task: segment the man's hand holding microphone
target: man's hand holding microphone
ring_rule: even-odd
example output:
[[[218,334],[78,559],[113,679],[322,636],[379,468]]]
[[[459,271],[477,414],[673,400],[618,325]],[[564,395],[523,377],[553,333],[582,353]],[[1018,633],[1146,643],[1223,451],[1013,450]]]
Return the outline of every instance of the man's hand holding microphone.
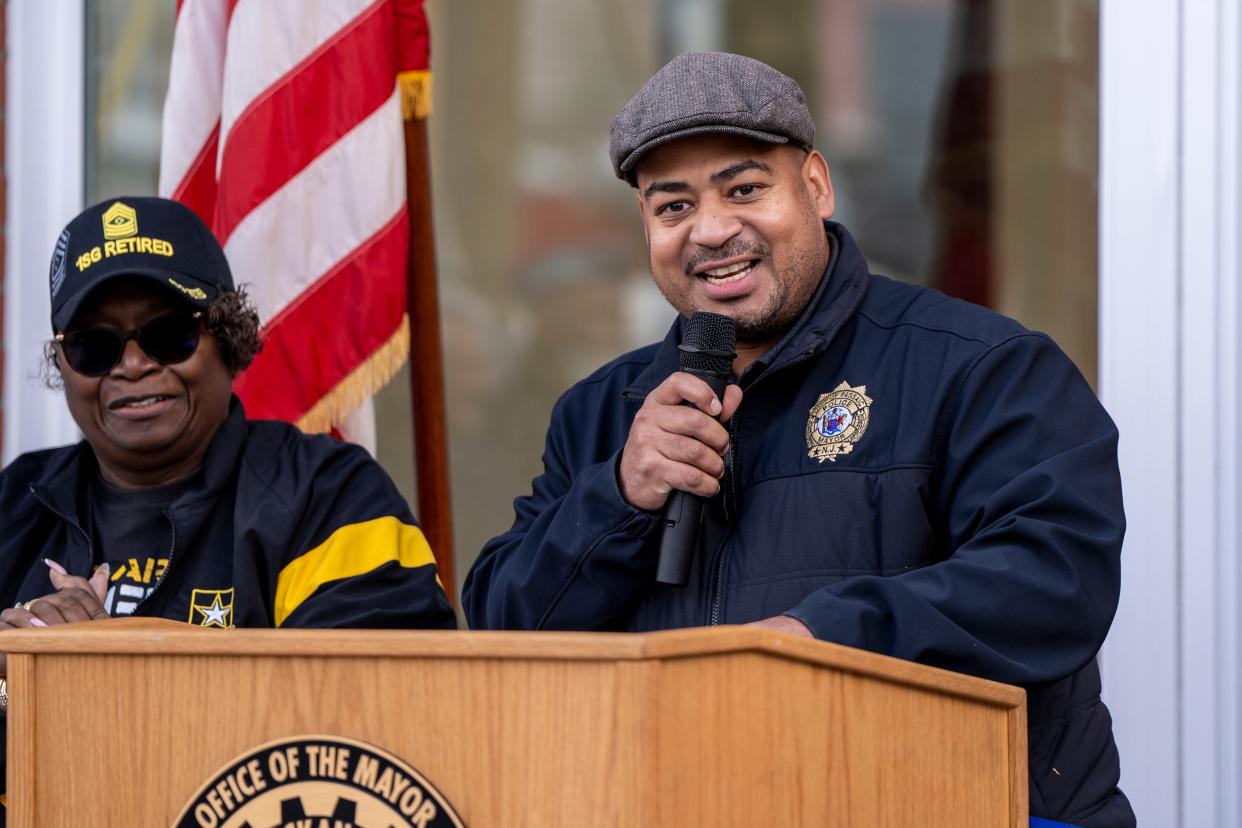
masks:
[[[633,507],[649,511],[663,509],[663,524],[656,579],[661,584],[686,586],[695,549],[704,499],[718,494],[726,468],[730,436],[726,426],[742,402],[742,390],[728,381],[735,355],[735,326],[731,318],[701,311],[692,315],[683,329],[679,369],[649,393],[632,424],[619,465],[619,485],[623,497]],[[812,635],[801,622],[785,615],[753,622],[757,626],[802,636]]]

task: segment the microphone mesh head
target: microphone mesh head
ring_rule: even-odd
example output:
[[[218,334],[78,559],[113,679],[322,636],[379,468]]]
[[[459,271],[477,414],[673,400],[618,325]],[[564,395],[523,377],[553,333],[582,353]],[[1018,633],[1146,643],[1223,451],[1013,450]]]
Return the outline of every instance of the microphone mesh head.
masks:
[[[695,371],[729,375],[735,356],[735,339],[736,333],[734,320],[726,316],[708,312],[694,312],[684,326],[679,361],[681,370]]]

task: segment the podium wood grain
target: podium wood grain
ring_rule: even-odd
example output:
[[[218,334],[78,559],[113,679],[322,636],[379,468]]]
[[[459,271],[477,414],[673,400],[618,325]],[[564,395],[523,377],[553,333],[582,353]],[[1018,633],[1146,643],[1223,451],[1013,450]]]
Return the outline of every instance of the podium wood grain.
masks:
[[[268,741],[304,734],[340,735],[376,744],[421,770],[471,826],[663,826],[736,825],[1020,827],[1027,815],[1025,706],[1022,690],[851,649],[748,628],[699,629],[641,635],[261,630],[210,631],[157,622],[111,621],[3,634],[10,657],[9,768],[10,825],[167,825],[203,784],[232,759]]]

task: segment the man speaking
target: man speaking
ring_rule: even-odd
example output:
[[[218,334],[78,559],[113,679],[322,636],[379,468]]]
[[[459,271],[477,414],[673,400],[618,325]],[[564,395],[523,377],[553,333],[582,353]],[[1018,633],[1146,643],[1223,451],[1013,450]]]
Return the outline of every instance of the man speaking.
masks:
[[[747,622],[1023,686],[1028,690],[1031,813],[1091,828],[1135,825],[1119,783],[1119,762],[1094,660],[1117,606],[1124,526],[1114,425],[1077,369],[1049,338],[987,310],[872,274],[846,228],[829,220],[836,207],[827,162],[813,147],[814,127],[798,83],[760,62],[729,54],[683,54],[653,76],[612,122],[610,154],[615,173],[635,188],[654,280],[681,316],[661,343],[621,356],[571,388],[554,406],[541,475],[517,502],[515,525],[485,547],[464,586],[463,605],[474,628],[638,630]],[[731,381],[719,400],[705,381],[681,369],[691,313],[726,315],[737,329]],[[674,490],[705,498],[686,586],[664,585],[656,579],[667,501]]]

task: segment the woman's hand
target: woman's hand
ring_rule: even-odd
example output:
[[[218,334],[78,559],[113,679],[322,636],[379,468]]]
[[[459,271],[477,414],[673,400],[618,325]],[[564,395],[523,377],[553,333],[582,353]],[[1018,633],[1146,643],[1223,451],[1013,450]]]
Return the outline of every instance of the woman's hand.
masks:
[[[0,613],[0,629],[45,626],[102,619],[110,617],[102,604],[107,591],[110,568],[106,563],[98,567],[89,579],[68,575],[59,564],[49,561],[49,577],[57,592],[25,602],[22,606],[6,609]]]
[[[110,568],[106,563],[97,568],[89,580],[80,577],[68,575],[60,565],[50,560],[46,562],[50,569],[49,578],[57,591],[0,612],[0,632],[5,630],[104,619],[110,617],[102,604],[107,591]],[[7,657],[0,653],[0,676],[7,675]]]

